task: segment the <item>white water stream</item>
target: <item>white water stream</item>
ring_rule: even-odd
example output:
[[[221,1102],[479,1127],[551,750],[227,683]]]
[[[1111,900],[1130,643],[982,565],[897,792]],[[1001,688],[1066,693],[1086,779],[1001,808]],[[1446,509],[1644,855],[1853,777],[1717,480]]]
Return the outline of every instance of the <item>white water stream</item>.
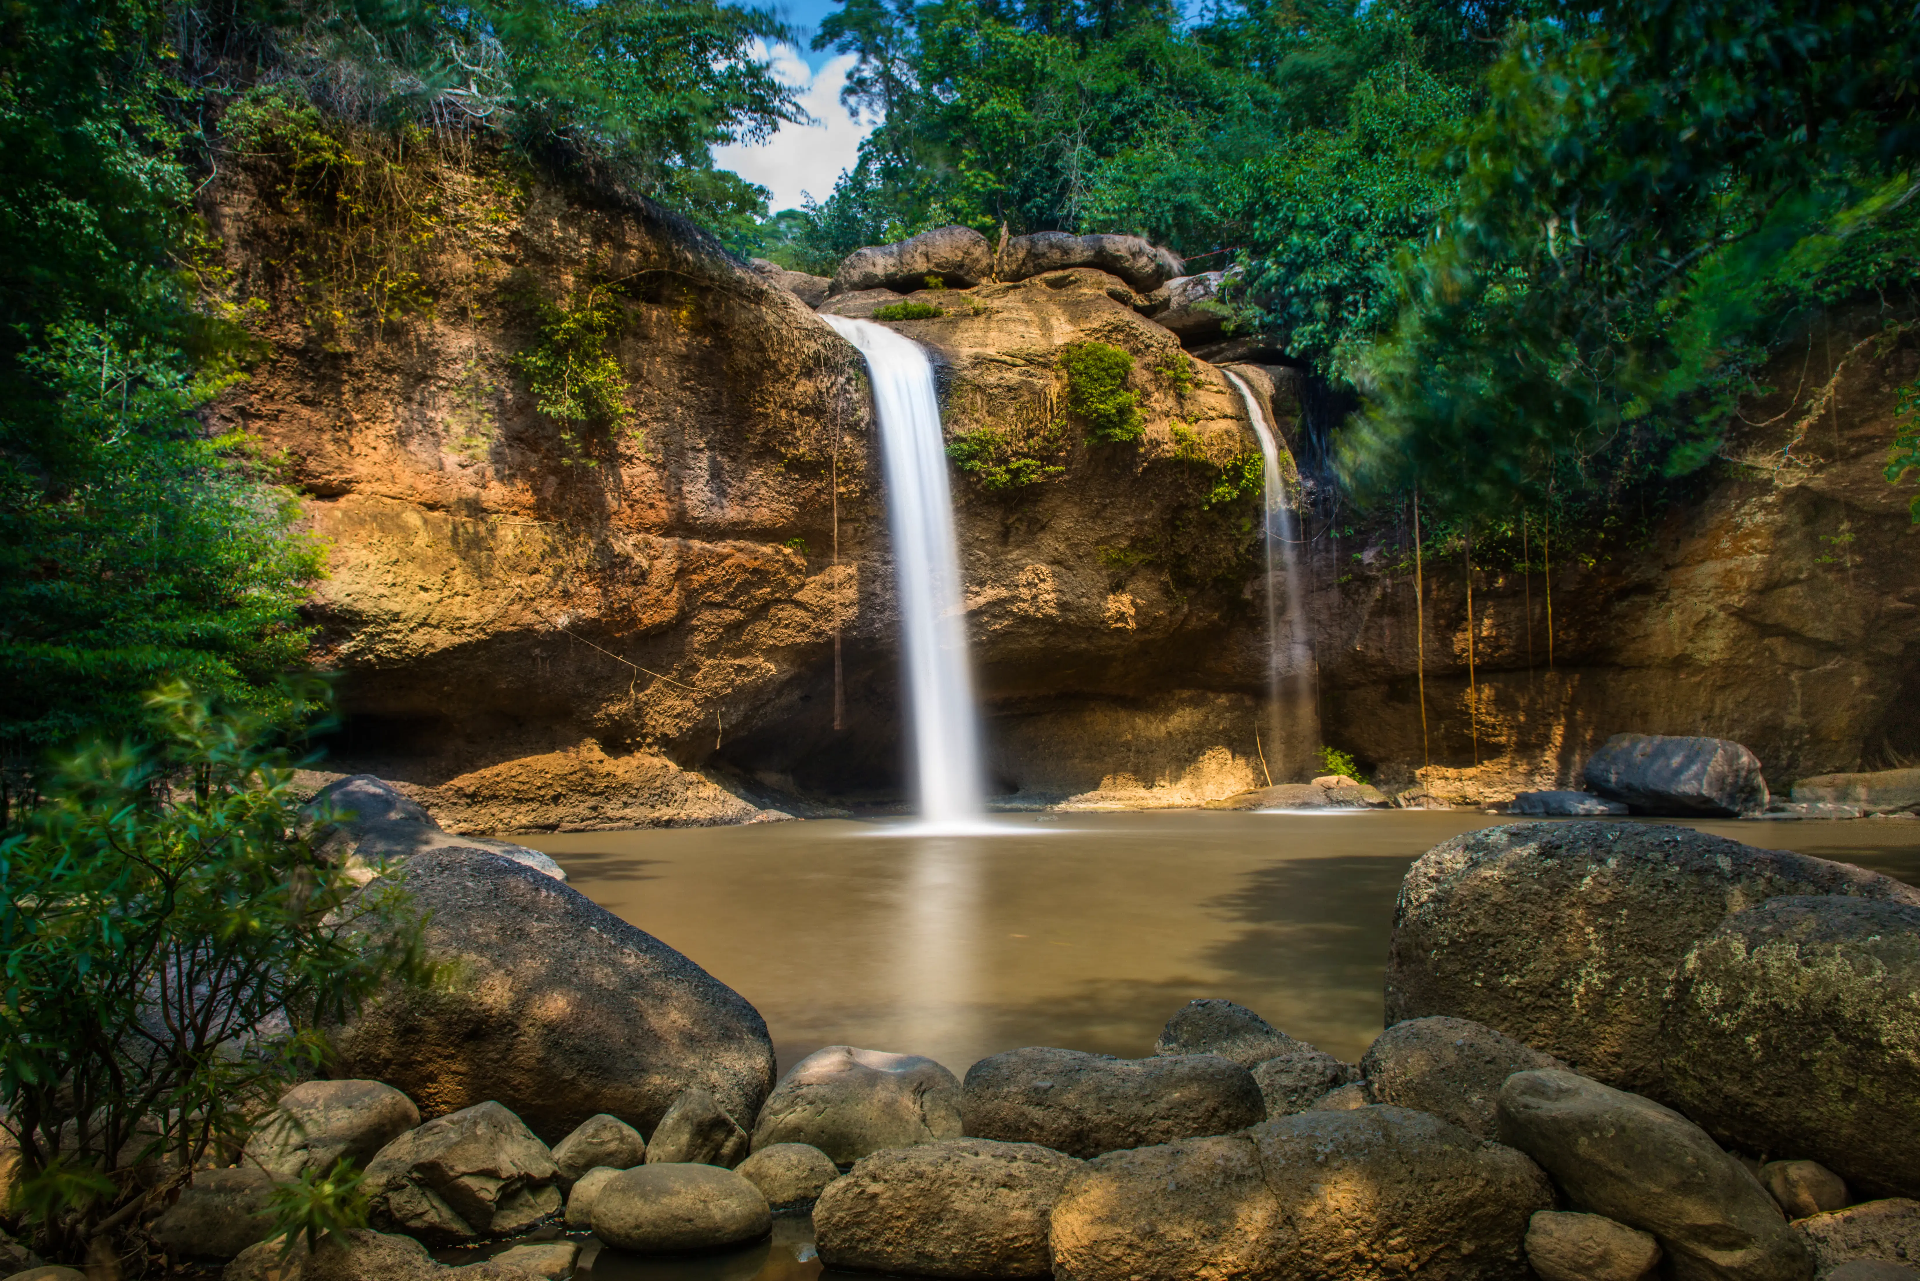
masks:
[[[1274,782],[1293,782],[1312,764],[1312,753],[1320,741],[1312,642],[1305,617],[1300,525],[1288,488],[1277,438],[1259,400],[1238,373],[1221,370],[1239,393],[1248,413],[1262,453],[1264,481],[1263,509],[1269,650],[1269,722],[1274,743],[1266,753]]]
[[[874,322],[822,314],[822,319],[861,351],[869,371],[880,432],[903,642],[903,664],[913,747],[914,774],[923,825],[961,830],[983,823],[984,796],[979,735],[965,632],[963,579],[960,572],[944,443],[931,362],[918,344]]]

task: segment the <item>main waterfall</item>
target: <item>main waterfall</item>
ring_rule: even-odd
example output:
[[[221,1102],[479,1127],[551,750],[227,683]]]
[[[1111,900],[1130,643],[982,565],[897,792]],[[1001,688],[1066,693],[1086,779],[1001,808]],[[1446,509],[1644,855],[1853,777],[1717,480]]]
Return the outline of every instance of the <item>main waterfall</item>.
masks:
[[[1288,492],[1277,440],[1261,404],[1245,381],[1231,370],[1222,370],[1243,400],[1262,453],[1264,479],[1263,512],[1268,618],[1270,723],[1278,757],[1278,781],[1290,782],[1320,742],[1313,651],[1304,611],[1304,577],[1301,569],[1299,521]]]
[[[874,322],[822,314],[822,318],[863,353],[873,387],[894,552],[896,585],[903,630],[903,662],[920,810],[925,824],[961,827],[981,821],[984,805],[979,736],[967,649],[963,597],[944,442],[931,363],[918,344]]]

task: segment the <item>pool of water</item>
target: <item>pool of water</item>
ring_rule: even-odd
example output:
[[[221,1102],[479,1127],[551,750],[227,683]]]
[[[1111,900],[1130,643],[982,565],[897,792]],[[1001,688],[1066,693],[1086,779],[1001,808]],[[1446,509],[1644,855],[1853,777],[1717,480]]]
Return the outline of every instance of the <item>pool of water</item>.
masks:
[[[555,856],[581,893],[686,954],[756,1005],[771,1028],[782,1070],[827,1043],[930,1055],[961,1075],[977,1058],[1037,1043],[1133,1057],[1149,1054],[1165,1019],[1192,997],[1226,997],[1256,1010],[1280,1028],[1351,1062],[1381,1030],[1386,945],[1400,880],[1413,858],[1451,835],[1512,820],[1477,814],[1411,811],[1294,814],[1164,811],[1003,816],[991,835],[925,836],[898,822],[813,821],[743,827],[547,835],[520,839]],[[594,1281],[830,1281],[857,1276],[824,1269],[813,1251],[811,1221],[803,1215],[777,1219],[773,1238],[740,1250],[671,1259],[634,1257],[587,1242],[579,1274]],[[1705,822],[1688,825],[1755,845],[1844,859],[1920,885],[1920,820]]]

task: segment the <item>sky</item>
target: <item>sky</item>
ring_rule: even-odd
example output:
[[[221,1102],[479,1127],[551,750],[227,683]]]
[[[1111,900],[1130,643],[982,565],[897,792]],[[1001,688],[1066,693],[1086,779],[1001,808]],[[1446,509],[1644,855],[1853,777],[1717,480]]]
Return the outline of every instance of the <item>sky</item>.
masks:
[[[807,126],[787,124],[763,144],[732,144],[712,149],[714,164],[770,189],[770,211],[799,207],[807,194],[820,201],[829,195],[841,171],[855,164],[859,145],[872,124],[854,122],[838,97],[855,57],[804,48],[821,20],[834,8],[833,0],[802,0],[784,6],[784,17],[801,29],[803,46],[779,45],[766,52],[778,77],[800,90],[800,104],[817,123]]]

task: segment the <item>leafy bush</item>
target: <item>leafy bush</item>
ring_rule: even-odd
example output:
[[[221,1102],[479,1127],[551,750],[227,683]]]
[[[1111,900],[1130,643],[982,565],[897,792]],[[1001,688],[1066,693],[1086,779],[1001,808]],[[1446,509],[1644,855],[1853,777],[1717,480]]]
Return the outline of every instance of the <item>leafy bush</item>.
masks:
[[[1264,493],[1265,469],[1263,457],[1258,452],[1248,452],[1236,456],[1222,465],[1220,475],[1202,503],[1203,508],[1209,509],[1235,502],[1248,497],[1259,497]]]
[[[630,426],[634,414],[626,399],[630,387],[623,368],[609,345],[627,325],[627,314],[619,302],[604,286],[584,290],[570,305],[535,300],[537,325],[532,345],[512,356],[512,362],[526,377],[540,411],[558,424],[563,463],[588,467],[600,465],[588,450],[604,447],[609,431],[637,438]]]
[[[872,314],[873,319],[884,321],[902,321],[938,318],[946,314],[943,308],[931,304],[909,301],[878,307]]]
[[[388,979],[422,977],[418,930],[399,887],[381,880],[362,892],[344,869],[321,858],[299,831],[291,770],[265,746],[266,726],[258,717],[216,714],[176,684],[152,699],[158,742],[149,748],[93,746],[64,761],[44,782],[42,803],[0,845],[0,1125],[20,1146],[23,1168],[19,1199],[43,1255],[81,1260],[94,1238],[134,1222],[217,1145],[244,1131],[244,1116],[322,1052],[321,1023],[343,1017]],[[157,1164],[172,1175],[150,1194],[136,1171]]]
[[[970,475],[988,492],[1002,492],[1040,483],[1064,471],[1063,467],[1022,448],[1009,433],[995,428],[983,428],[956,436],[947,447],[948,455],[962,471]]]
[[[1357,763],[1351,755],[1331,746],[1323,746],[1317,750],[1323,768],[1327,774],[1349,778],[1364,785],[1370,781],[1358,772]]]
[[[1064,346],[1056,360],[1068,379],[1068,407],[1087,424],[1091,443],[1132,443],[1142,438],[1146,426],[1135,395],[1126,388],[1135,361],[1132,355],[1121,348],[1104,343],[1088,341]]]

